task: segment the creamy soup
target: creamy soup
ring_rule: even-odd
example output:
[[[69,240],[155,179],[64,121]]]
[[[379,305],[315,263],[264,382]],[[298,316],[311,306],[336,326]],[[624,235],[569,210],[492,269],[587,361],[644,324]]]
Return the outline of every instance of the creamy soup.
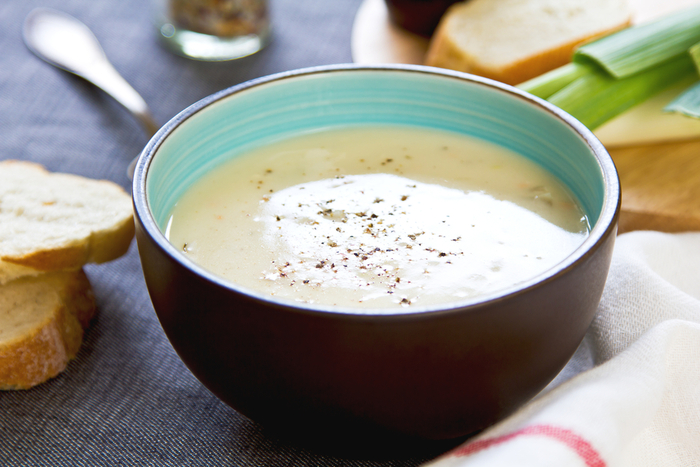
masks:
[[[267,146],[235,159],[206,175],[189,189],[174,207],[165,233],[171,242],[193,261],[232,282],[266,295],[297,302],[347,307],[396,309],[452,302],[495,292],[529,279],[559,263],[582,243],[589,231],[588,220],[570,193],[552,175],[527,159],[494,145],[458,134],[425,129],[394,127],[368,127],[318,132]]]

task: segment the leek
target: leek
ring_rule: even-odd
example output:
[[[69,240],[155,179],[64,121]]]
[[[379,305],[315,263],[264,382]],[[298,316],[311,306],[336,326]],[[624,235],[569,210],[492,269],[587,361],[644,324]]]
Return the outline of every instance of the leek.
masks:
[[[694,62],[696,69],[700,75],[700,42],[689,48],[688,53],[689,51],[690,55]]]
[[[613,76],[617,78],[623,78],[660,64],[672,57],[686,53],[689,48],[700,41],[700,7],[693,7],[648,23],[626,29],[580,47],[575,51],[573,61],[580,61],[592,60],[605,69]]]
[[[545,99],[565,110],[593,130],[623,112],[671,86],[696,77],[700,69],[700,7],[694,7],[665,17],[653,22],[629,28],[580,47],[575,52],[571,63],[519,85],[519,88]],[[700,88],[681,100],[676,101],[665,110],[694,115],[692,108],[697,107],[697,113],[700,119]]]
[[[518,86],[521,89],[532,94],[544,99],[548,98],[552,95],[577,79],[590,73],[592,65],[572,62],[543,75],[530,80]]]
[[[697,83],[684,92],[664,108],[664,111],[679,113],[691,117],[700,118],[700,83]]]
[[[623,79],[617,79],[602,71],[592,73],[578,79],[550,97],[549,101],[571,114],[592,130],[636,105],[687,78],[689,74],[695,73],[693,62],[688,55],[682,55],[660,65]]]
[[[700,118],[700,83],[696,83],[665,107],[663,111],[679,113],[691,117]],[[688,49],[688,51],[698,73],[700,73],[700,43],[698,43]]]

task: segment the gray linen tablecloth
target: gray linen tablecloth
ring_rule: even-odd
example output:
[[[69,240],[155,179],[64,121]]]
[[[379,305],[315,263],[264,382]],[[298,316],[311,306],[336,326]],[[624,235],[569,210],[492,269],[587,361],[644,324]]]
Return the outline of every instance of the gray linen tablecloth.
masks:
[[[126,256],[114,262],[86,268],[97,298],[98,314],[75,361],[59,377],[28,391],[0,392],[0,465],[232,465],[299,466],[303,465],[408,466],[419,464],[422,459],[354,459],[332,456],[268,437],[262,428],[219,401],[192,376],[172,349],[157,320],[146,289],[135,244]],[[323,64],[350,62],[351,26],[360,0],[271,0],[274,40],[268,48],[254,56],[234,62],[206,63],[188,60],[166,52],[156,40],[148,0],[1,0],[0,11],[0,159],[17,159],[38,162],[52,170],[114,181],[130,190],[124,169],[148,141],[143,131],[125,110],[100,91],[80,79],[52,67],[31,54],[22,41],[21,26],[30,9],[41,6],[62,10],[84,21],[93,30],[113,64],[143,96],[161,124],[192,103],[212,93],[244,81],[275,72]]]

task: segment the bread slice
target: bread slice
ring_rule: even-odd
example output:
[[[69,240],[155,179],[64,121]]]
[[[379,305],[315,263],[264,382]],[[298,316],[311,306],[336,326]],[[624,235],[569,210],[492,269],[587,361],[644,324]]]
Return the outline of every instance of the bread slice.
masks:
[[[95,314],[95,301],[89,281],[82,270],[50,273],[34,277],[24,277],[0,286],[0,389],[26,389],[52,378],[65,369],[68,361],[75,357],[82,342],[83,332]]]
[[[467,72],[494,79],[512,85],[525,81],[569,62],[576,46],[628,26],[633,13],[625,0],[470,0],[452,6],[443,17],[431,41],[425,63],[429,65]]]
[[[46,271],[75,270],[90,262],[100,263],[117,258],[127,251],[134,233],[133,210],[130,196],[119,186],[111,182],[94,180],[74,175],[49,173],[41,165],[18,161],[2,161],[0,165],[0,284],[22,276],[39,274]]]

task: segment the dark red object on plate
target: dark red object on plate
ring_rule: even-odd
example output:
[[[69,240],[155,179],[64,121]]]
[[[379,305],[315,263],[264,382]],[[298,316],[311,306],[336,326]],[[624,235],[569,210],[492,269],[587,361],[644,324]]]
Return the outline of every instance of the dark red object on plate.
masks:
[[[413,33],[428,37],[432,35],[440,20],[447,9],[459,0],[385,0],[389,12],[389,16],[394,23],[403,28]]]

